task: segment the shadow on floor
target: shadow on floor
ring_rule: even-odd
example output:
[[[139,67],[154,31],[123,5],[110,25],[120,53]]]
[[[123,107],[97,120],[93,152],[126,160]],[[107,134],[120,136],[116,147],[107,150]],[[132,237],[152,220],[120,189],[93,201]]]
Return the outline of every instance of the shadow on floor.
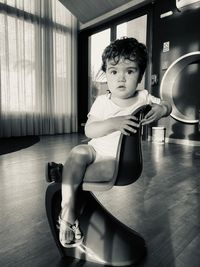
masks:
[[[17,151],[28,147],[31,146],[40,141],[40,140],[39,136],[25,136],[21,137],[16,137],[4,138],[0,138],[0,155],[1,155]]]

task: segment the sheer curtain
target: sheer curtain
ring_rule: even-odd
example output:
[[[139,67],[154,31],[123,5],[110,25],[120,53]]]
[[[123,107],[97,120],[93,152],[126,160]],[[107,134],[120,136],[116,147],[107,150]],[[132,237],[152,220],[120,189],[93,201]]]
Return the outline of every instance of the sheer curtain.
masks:
[[[67,133],[77,131],[77,101],[76,66],[77,22],[71,13],[64,8],[58,0],[0,0],[0,137],[46,134]]]

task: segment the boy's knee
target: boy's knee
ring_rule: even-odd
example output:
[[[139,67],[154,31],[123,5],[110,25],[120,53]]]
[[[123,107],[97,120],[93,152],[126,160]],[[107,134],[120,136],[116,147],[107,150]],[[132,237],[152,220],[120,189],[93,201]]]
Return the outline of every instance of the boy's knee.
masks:
[[[90,154],[89,149],[86,148],[88,147],[81,145],[74,147],[71,151],[69,157],[71,159],[74,161],[76,161],[81,162],[86,161],[90,158]]]

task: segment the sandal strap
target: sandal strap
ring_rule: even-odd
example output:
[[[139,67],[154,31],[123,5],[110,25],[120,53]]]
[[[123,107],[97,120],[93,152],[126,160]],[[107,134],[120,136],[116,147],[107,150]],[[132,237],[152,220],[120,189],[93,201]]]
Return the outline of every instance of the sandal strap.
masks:
[[[59,216],[58,221],[58,222],[60,226],[60,229],[61,227],[63,231],[64,230],[68,229],[73,231],[73,225],[68,222],[64,220]]]
[[[77,219],[74,224],[72,226],[73,231],[76,231],[79,227],[79,223]]]
[[[74,224],[70,224],[70,223],[64,220],[59,216],[58,221],[58,222],[60,226],[61,229],[62,227],[62,230],[68,229],[73,231],[75,233],[78,229],[79,231],[79,224],[78,220],[75,220]]]

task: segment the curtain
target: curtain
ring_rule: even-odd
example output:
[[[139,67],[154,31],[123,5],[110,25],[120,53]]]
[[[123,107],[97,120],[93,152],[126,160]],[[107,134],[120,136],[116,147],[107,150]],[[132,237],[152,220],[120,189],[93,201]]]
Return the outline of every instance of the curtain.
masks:
[[[77,131],[77,72],[76,68],[77,34],[77,21],[73,15],[57,0],[0,0],[0,137],[69,133]]]

